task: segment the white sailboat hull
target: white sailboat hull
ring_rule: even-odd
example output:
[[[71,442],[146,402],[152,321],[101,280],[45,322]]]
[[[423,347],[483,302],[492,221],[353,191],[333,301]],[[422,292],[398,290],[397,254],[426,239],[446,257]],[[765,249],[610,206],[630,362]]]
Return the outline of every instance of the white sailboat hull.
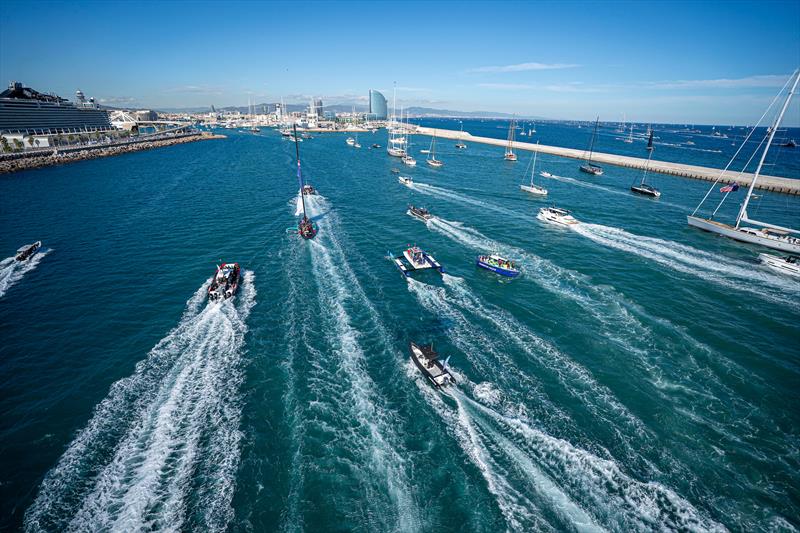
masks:
[[[778,236],[753,228],[736,228],[727,224],[691,216],[687,216],[688,225],[710,232],[725,236],[729,238],[743,242],[760,245],[773,249],[796,254],[800,254],[800,239],[788,236]]]
[[[542,196],[546,196],[548,193],[546,189],[532,185],[520,185],[520,189],[531,194]]]

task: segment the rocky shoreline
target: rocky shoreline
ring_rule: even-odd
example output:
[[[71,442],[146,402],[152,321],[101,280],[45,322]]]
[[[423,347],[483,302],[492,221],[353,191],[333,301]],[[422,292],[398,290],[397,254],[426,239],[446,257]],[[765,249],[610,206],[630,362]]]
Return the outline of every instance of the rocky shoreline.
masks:
[[[206,132],[197,133],[150,140],[135,140],[109,145],[74,148],[64,148],[57,150],[49,150],[36,153],[22,153],[4,157],[0,157],[0,174],[9,173],[97,158],[106,157],[203,140],[218,139],[225,138],[225,136]]]

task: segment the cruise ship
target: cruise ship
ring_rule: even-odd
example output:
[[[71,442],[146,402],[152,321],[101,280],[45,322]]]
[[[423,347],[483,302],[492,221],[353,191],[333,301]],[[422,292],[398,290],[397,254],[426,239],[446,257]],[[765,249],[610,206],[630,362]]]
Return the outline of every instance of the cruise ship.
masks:
[[[87,101],[82,91],[77,90],[75,103],[55,95],[42,94],[17,82],[11,82],[8,89],[0,93],[0,134],[45,135],[112,130],[108,113],[95,103],[93,97]]]

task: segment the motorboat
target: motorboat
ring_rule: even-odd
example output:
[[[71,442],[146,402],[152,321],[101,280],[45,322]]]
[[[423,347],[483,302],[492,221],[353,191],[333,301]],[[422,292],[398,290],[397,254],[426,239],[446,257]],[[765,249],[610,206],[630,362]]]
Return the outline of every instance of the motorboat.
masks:
[[[599,176],[603,174],[603,169],[600,167],[591,163],[586,163],[579,167],[580,171],[586,173],[594,175]]]
[[[296,153],[297,169],[297,176],[300,182],[300,195],[302,210],[302,217],[298,223],[298,233],[302,238],[307,240],[316,237],[317,230],[307,215],[306,208],[305,197],[309,195],[313,195],[317,193],[312,186],[304,184],[301,168],[301,163],[299,147],[297,136],[296,126],[294,126],[294,133]]]
[[[644,183],[635,184],[630,187],[632,192],[648,196],[655,198],[659,198],[661,196],[661,192],[657,189],[651,185]]]
[[[551,173],[545,171],[541,171],[543,172],[540,172],[540,176],[548,178],[552,178],[553,177]]]
[[[238,263],[222,263],[217,269],[214,277],[208,288],[208,296],[209,300],[214,301],[228,299],[234,296],[238,288],[240,280],[240,267]]]
[[[410,356],[415,365],[431,384],[438,389],[450,385],[455,385],[456,381],[447,368],[447,363],[449,357],[443,362],[439,360],[439,355],[433,348],[432,344],[426,345],[419,345],[410,341]]]
[[[371,148],[376,149],[382,148],[381,147],[381,145],[377,143],[375,143],[371,145]]]
[[[361,148],[361,144],[357,142],[352,146],[355,148]]]
[[[537,219],[556,225],[567,227],[578,225],[580,222],[573,217],[572,216],[570,211],[556,207],[545,207],[540,209],[537,215]]]
[[[260,133],[260,128],[253,126],[255,127],[250,128],[250,130],[249,131],[253,133]]]
[[[423,221],[431,220],[432,216],[429,211],[425,208],[420,207],[416,207],[412,205],[408,206],[407,214],[411,216],[419,219]]]
[[[37,241],[34,243],[23,246],[18,249],[15,257],[16,261],[22,262],[27,260],[37,253],[41,246],[41,241]]]
[[[455,146],[456,149],[466,149],[467,147],[467,146],[463,141],[459,141]]]
[[[311,135],[307,133],[302,133],[301,136],[302,139],[312,139],[315,138]]]
[[[400,172],[400,170],[396,168],[392,168],[390,172],[394,174],[399,174]]]
[[[797,277],[800,277],[800,256],[793,255],[785,256],[778,256],[770,254],[762,253],[758,255],[762,263],[775,271]]]
[[[795,148],[797,145],[793,138],[791,139],[786,142],[780,145],[783,147],[791,148]]]
[[[443,274],[444,268],[438,263],[434,257],[417,246],[411,246],[404,251],[402,255],[392,257],[392,260],[406,278],[414,271],[431,269]]]
[[[497,254],[491,254],[489,255],[482,255],[478,256],[476,263],[478,267],[488,270],[507,277],[516,277],[521,273],[513,262]]]
[[[404,155],[402,158],[402,161],[405,165],[410,166],[416,166],[416,161],[412,156],[408,155]]]
[[[409,177],[402,176],[398,177],[399,184],[400,183],[406,186],[411,187],[413,186],[413,179],[410,177]]]
[[[429,154],[430,152],[430,150],[428,149],[421,149],[420,152],[422,154]]]
[[[287,128],[281,128],[283,129],[279,129],[279,132],[282,136],[287,137],[291,137],[292,135],[292,131]]]
[[[346,145],[347,143],[350,147],[351,146],[355,145],[355,139],[352,137],[348,137],[346,140]]]
[[[316,190],[313,186],[306,184],[302,186],[302,194],[307,196],[308,195],[314,195],[318,194]]]

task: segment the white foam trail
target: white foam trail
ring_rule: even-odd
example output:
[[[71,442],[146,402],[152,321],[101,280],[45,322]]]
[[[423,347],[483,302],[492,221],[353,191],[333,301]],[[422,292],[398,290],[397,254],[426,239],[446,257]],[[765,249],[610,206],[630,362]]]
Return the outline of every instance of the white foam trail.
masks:
[[[45,251],[40,251],[35,254],[26,261],[21,262],[16,260],[14,256],[4,259],[0,264],[0,298],[4,296],[8,289],[21,280],[26,273],[36,268],[42,258],[50,252],[49,249]]]
[[[396,357],[391,348],[391,336],[383,325],[379,314],[367,297],[360,283],[349,265],[349,258],[339,241],[337,234],[341,232],[336,213],[329,209],[324,197],[306,197],[306,206],[312,217],[326,210],[327,216],[318,220],[319,235],[313,240],[307,241],[310,247],[320,306],[329,327],[325,329],[333,352],[326,354],[328,365],[337,365],[338,369],[323,368],[323,363],[316,369],[321,373],[312,384],[325,388],[322,402],[314,407],[330,410],[333,417],[342,417],[341,409],[345,409],[349,419],[357,423],[358,431],[348,433],[347,438],[362,438],[349,446],[359,459],[354,468],[369,468],[362,481],[368,486],[376,484],[388,494],[395,509],[374,508],[372,513],[387,521],[386,528],[402,531],[417,531],[422,529],[423,515],[416,502],[414,489],[406,473],[405,455],[400,439],[393,429],[397,421],[386,407],[367,371],[365,351],[360,342],[361,334],[354,324],[353,313],[366,311],[368,325],[381,345],[381,349]],[[381,491],[374,491],[368,499],[370,505],[375,505]],[[341,400],[332,404],[330,387]]]
[[[524,472],[534,478],[543,475],[548,479],[558,480],[558,484],[541,488],[555,491],[549,498],[562,508],[565,516],[582,524],[593,522],[579,505],[591,510],[596,519],[612,530],[645,530],[656,529],[698,531],[723,531],[724,527],[705,517],[689,502],[670,489],[656,482],[641,482],[630,477],[612,460],[602,458],[574,446],[567,441],[553,437],[533,427],[526,421],[502,414],[456,391],[452,394],[460,403],[459,407],[470,413],[473,419]],[[517,438],[504,436],[505,432],[511,432]]]
[[[600,244],[649,259],[680,272],[688,274],[716,283],[725,287],[744,291],[795,307],[800,307],[800,284],[786,278],[777,276],[767,272],[755,265],[667,240],[633,234],[618,228],[592,224],[581,224],[573,227],[574,231]]]
[[[486,210],[486,209],[514,217],[519,217],[519,213],[496,205],[491,203],[475,199],[450,190],[419,182],[414,182],[411,188],[420,192],[430,195],[448,199],[464,204],[471,205]]]
[[[239,456],[241,402],[239,390],[243,379],[240,360],[247,328],[245,322],[256,299],[252,272],[245,272],[240,292],[235,300],[199,306],[204,299],[207,283],[190,299],[179,325],[155,346],[144,360],[138,363],[134,374],[113,384],[108,395],[95,409],[93,417],[73,441],[55,467],[47,474],[35,501],[25,515],[25,526],[28,531],[60,530],[81,531],[94,530],[125,531],[149,529],[179,530],[183,529],[224,530],[233,516],[231,505]]]
[[[419,389],[434,409],[440,415],[470,461],[477,467],[485,481],[488,489],[506,521],[510,531],[556,531],[556,528],[545,520],[537,506],[528,496],[526,490],[516,488],[507,471],[494,460],[491,453],[484,444],[480,431],[476,428],[468,414],[462,408],[455,412],[444,403],[440,395],[432,390],[425,380],[416,379]],[[413,368],[414,375],[419,377],[418,372]]]
[[[645,198],[634,194],[629,191],[617,189],[573,178],[553,174],[547,178],[585,188],[603,191],[604,192],[635,199],[645,200],[653,202],[657,205],[663,205],[668,206],[685,211],[689,209],[688,207],[666,201],[660,198],[659,199]]]

